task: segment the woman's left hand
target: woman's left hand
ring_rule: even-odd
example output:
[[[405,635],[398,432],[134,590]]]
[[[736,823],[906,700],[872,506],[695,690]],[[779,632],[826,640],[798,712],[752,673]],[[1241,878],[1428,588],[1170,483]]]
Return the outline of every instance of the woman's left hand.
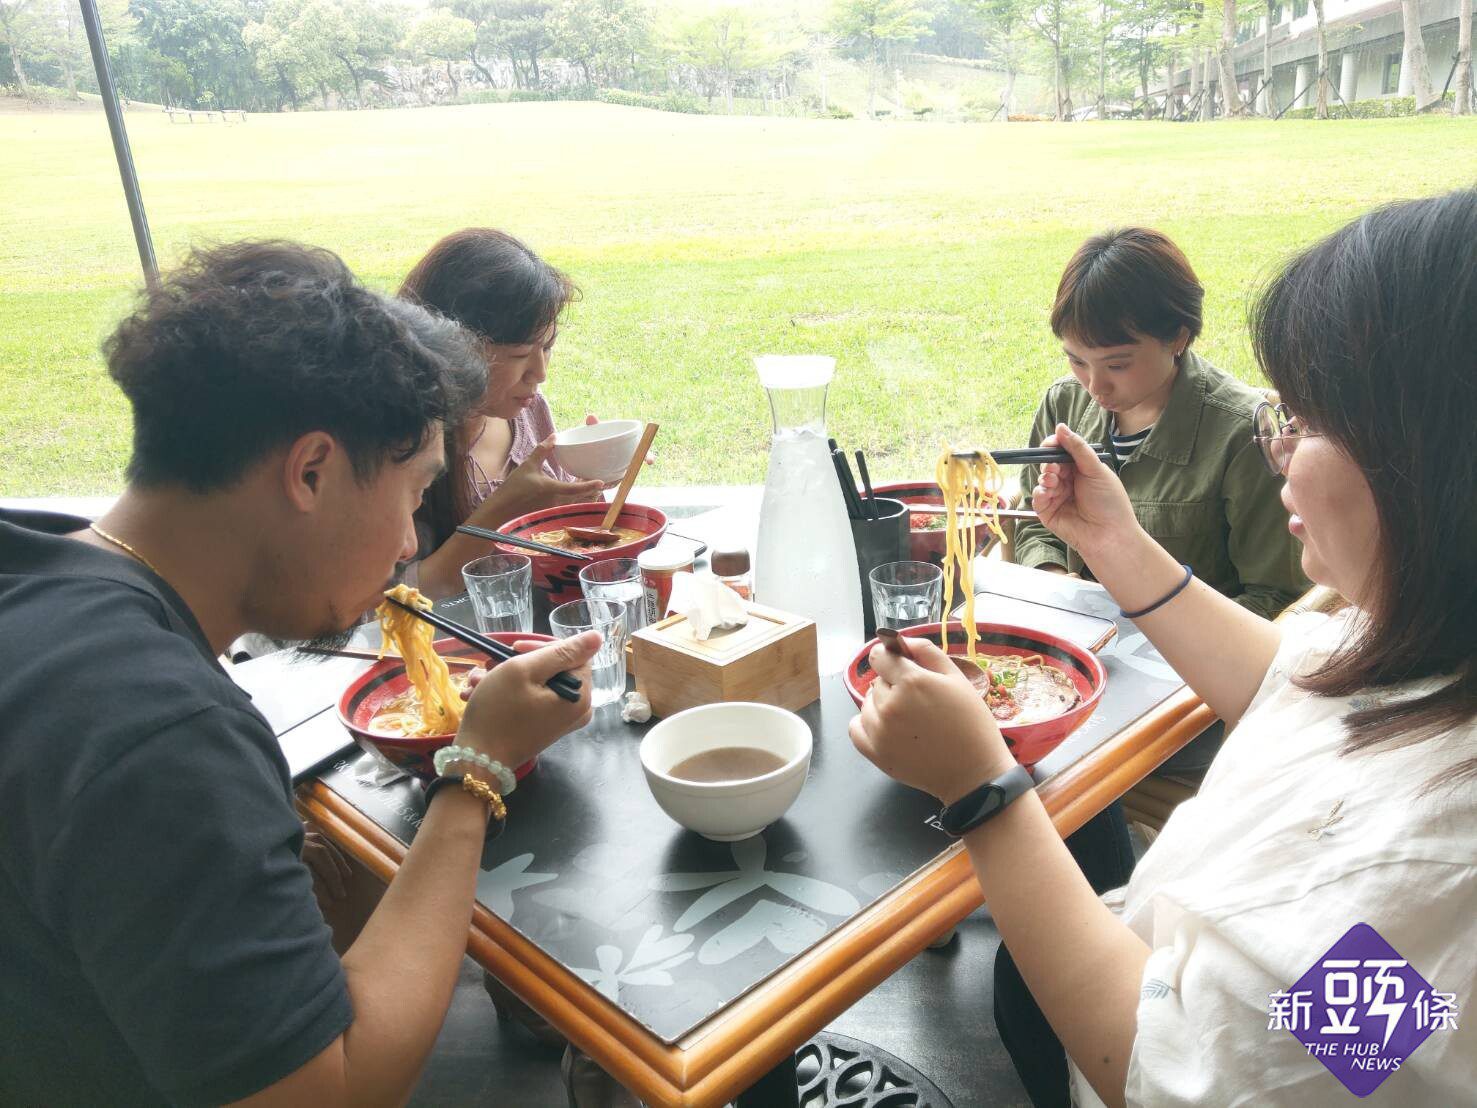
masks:
[[[859,714],[850,724],[850,735],[856,748],[890,777],[936,796],[947,805],[1009,769],[1014,763],[996,723],[975,688],[934,643],[920,638],[904,638],[906,658],[879,646],[872,651],[869,659],[877,675]]]

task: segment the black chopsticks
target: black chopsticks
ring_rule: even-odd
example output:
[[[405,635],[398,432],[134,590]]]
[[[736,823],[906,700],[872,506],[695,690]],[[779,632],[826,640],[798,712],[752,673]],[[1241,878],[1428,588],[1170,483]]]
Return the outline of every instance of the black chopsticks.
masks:
[[[849,518],[855,520],[876,518],[868,514],[861,498],[857,493],[856,482],[851,470],[849,460],[832,437],[828,443]]]
[[[385,601],[406,611],[466,644],[484,652],[496,659],[506,661],[517,656],[517,652],[511,647],[483,635],[455,621],[426,610],[422,610],[387,595]],[[546,683],[560,697],[571,702],[579,701],[582,682],[568,673],[558,673]]]
[[[857,449],[855,456],[858,468],[866,494],[867,518],[875,521],[880,518],[880,514],[863,451]]]
[[[1049,463],[1071,463],[1073,459],[1071,454],[1064,449],[1056,447],[1030,448],[994,450],[986,452],[996,463],[1002,465],[1035,465]],[[1113,466],[1116,460],[1111,452],[1099,444],[1090,444],[1099,459]],[[964,459],[978,457],[982,452],[977,450],[953,451],[953,457]]]
[[[517,536],[464,523],[456,528],[456,532],[475,537],[495,541],[545,554],[558,556],[580,561],[595,561],[593,557],[583,553],[551,546]]]

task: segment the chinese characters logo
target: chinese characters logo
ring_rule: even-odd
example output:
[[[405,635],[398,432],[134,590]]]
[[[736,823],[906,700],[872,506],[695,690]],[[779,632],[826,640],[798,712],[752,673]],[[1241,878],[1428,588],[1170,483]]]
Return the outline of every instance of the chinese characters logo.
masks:
[[[1351,928],[1290,989],[1269,994],[1268,1030],[1288,1030],[1347,1088],[1358,1097],[1368,1096],[1434,1032],[1456,1030],[1458,1013],[1454,994],[1438,992],[1370,926],[1362,923]]]

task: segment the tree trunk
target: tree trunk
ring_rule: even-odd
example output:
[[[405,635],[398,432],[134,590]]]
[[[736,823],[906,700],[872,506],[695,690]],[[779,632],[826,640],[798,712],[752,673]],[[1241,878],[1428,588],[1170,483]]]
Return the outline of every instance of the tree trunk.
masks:
[[[1270,52],[1270,40],[1275,18],[1275,0],[1266,0],[1266,32],[1263,37],[1262,68],[1261,80],[1265,84],[1266,106],[1266,114],[1271,117],[1276,115],[1273,74]]]
[[[1054,75],[1055,118],[1060,122],[1063,118],[1063,77],[1060,42],[1059,37],[1053,41]]]
[[[30,90],[27,78],[23,68],[19,54],[13,41],[9,43],[12,65],[15,73],[23,96],[29,96]]]
[[[363,111],[365,106],[363,96],[361,75],[349,59],[340,54],[339,59],[344,66],[350,77],[355,89],[355,101],[358,109]]]
[[[1240,114],[1243,109],[1231,54],[1235,44],[1236,20],[1236,0],[1223,0],[1223,14],[1219,58],[1221,94],[1226,114],[1231,115]]]
[[[1440,99],[1432,85],[1422,31],[1418,0],[1401,0],[1405,44],[1403,64],[1412,75],[1412,84],[1416,112],[1425,111]]]
[[[445,63],[445,68],[448,79],[451,83],[453,100],[460,95],[459,82],[455,74],[452,61],[448,59]]]
[[[827,75],[824,59],[819,58],[817,68],[817,75],[819,86],[820,109],[823,114],[829,114]]]
[[[469,53],[469,60],[476,70],[486,82],[489,87],[495,87],[496,83],[494,77],[481,61],[477,53],[476,45],[474,44]],[[586,79],[588,84],[588,70],[586,70]]]
[[[1202,95],[1200,103],[1200,121],[1210,121],[1213,117],[1213,95],[1210,76],[1213,52],[1208,49],[1204,53],[1202,64]]]
[[[1001,100],[1002,111],[1007,123],[1012,112],[1016,74],[1013,63],[1007,66],[1005,87],[1002,91]]]
[[[68,92],[68,99],[75,101],[81,99],[78,93],[73,68],[69,58],[63,57],[60,61],[65,84]]]
[[[1473,110],[1472,65],[1471,44],[1473,9],[1472,0],[1461,0],[1458,24],[1457,69],[1454,85],[1455,97],[1452,113],[1459,115],[1470,114]]]
[[[1166,65],[1165,78],[1166,96],[1162,118],[1167,121],[1171,120],[1174,114],[1176,63],[1175,53],[1171,50]]]
[[[1315,105],[1315,118],[1325,120],[1329,118],[1328,95],[1329,80],[1328,73],[1328,59],[1324,12],[1324,0],[1313,0],[1317,30],[1317,65]]]
[[[530,52],[534,87],[541,87],[541,75],[538,62],[539,55],[537,48],[530,47]]]
[[[870,57],[870,63],[868,69],[867,110],[868,118],[875,118],[875,102],[876,74],[879,62],[877,45],[874,41]]]
[[[1100,8],[1099,46],[1098,67],[1098,94],[1095,109],[1099,121],[1104,119],[1106,114],[1106,49],[1107,27],[1107,7],[1106,0],[1102,1]]]

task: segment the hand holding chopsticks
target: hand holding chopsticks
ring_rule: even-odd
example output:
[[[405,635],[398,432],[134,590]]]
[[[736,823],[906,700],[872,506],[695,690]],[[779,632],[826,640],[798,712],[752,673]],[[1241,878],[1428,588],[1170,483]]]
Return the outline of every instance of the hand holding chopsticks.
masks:
[[[517,656],[517,652],[510,646],[489,638],[459,623],[431,611],[418,609],[387,595],[385,601],[406,611],[457,639],[479,650],[500,661],[507,661]],[[568,673],[560,673],[549,680],[548,685],[560,697],[572,703],[579,701],[582,682]]]

